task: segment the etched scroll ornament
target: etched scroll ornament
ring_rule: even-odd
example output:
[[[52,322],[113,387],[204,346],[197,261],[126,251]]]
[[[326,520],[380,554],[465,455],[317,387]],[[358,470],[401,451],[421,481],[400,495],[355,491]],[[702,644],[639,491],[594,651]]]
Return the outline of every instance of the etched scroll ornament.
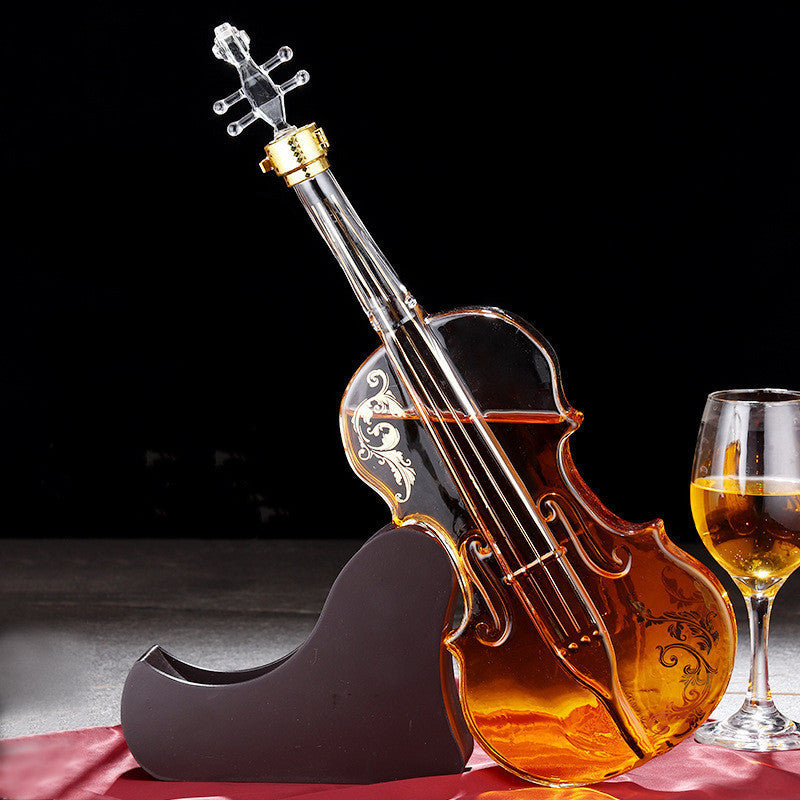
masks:
[[[389,387],[389,378],[383,370],[376,369],[369,372],[366,379],[369,386],[377,389],[376,393],[363,400],[357,407],[352,419],[352,425],[359,442],[358,457],[365,462],[375,457],[378,464],[389,466],[395,481],[402,490],[395,493],[396,500],[401,503],[408,500],[416,477],[416,473],[408,457],[397,447],[401,437],[397,427],[384,419],[376,421],[375,416],[379,414],[394,416],[402,416],[405,411]]]

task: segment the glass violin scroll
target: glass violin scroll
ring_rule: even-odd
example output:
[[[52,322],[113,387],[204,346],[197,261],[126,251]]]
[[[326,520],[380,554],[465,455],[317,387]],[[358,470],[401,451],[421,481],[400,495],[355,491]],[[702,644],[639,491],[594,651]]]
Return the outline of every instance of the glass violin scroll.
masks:
[[[301,70],[288,80],[280,84],[275,83],[269,73],[276,67],[293,57],[292,49],[283,45],[270,60],[259,65],[251,58],[249,50],[250,39],[246,32],[226,23],[216,27],[212,53],[238,70],[241,88],[213,104],[214,113],[223,114],[235,104],[246,99],[252,110],[227,127],[228,134],[235,137],[259,118],[272,126],[275,137],[265,148],[266,157],[258,163],[264,173],[271,171],[284,178],[289,187],[327,171],[329,165],[327,159],[328,141],[322,129],[313,123],[298,128],[286,122],[284,95],[309,81],[308,71]]]
[[[418,524],[438,540],[451,559],[463,594],[464,616],[443,638],[443,645],[460,666],[460,703],[472,734],[500,765],[531,782],[555,786],[582,785],[620,774],[669,749],[696,730],[718,704],[731,675],[737,632],[730,601],[712,572],[671,543],[660,520],[635,525],[621,520],[602,505],[577,473],[568,443],[584,417],[566,401],[554,349],[529,323],[505,311],[480,306],[429,316],[397,275],[333,177],[326,161],[324,171],[304,170],[292,188],[339,265],[381,345],[351,378],[340,407],[340,428],[347,459],[357,474],[386,500],[396,525]],[[275,142],[294,140],[292,132]]]
[[[301,69],[293,77],[281,84],[276,84],[269,75],[270,71],[293,57],[292,49],[283,45],[275,55],[260,66],[253,60],[249,50],[250,38],[244,30],[240,30],[227,23],[215,27],[215,38],[212,52],[218,58],[234,66],[239,73],[241,88],[212,105],[216,114],[224,114],[234,105],[245,99],[249,102],[251,110],[237,121],[228,125],[227,132],[232,136],[236,136],[259,118],[271,125],[277,136],[292,131],[296,128],[286,122],[283,95],[307,82],[310,77],[307,71]]]

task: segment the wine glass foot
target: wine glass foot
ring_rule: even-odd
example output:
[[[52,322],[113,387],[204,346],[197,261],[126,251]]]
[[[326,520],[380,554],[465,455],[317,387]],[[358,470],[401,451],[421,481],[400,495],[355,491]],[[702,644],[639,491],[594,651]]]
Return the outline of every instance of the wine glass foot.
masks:
[[[765,751],[800,749],[800,729],[794,722],[783,715],[771,704],[764,706],[745,704],[740,710],[727,719],[706,723],[698,728],[694,738],[698,743],[718,745],[729,749],[767,752]]]

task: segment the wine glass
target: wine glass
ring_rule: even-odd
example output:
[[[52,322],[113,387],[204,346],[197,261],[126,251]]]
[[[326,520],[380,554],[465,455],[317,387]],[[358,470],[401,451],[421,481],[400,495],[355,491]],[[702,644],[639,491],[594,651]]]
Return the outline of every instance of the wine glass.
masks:
[[[751,667],[748,691],[741,709],[727,719],[704,724],[695,732],[696,741],[742,750],[767,751],[800,748],[800,728],[777,710],[771,696],[768,678],[767,652],[769,620],[774,597],[789,575],[800,565],[800,392],[777,389],[748,389],[714,392],[708,396],[698,436],[690,491],[692,514],[701,539],[712,556],[732,576],[745,599],[749,616],[751,647]]]

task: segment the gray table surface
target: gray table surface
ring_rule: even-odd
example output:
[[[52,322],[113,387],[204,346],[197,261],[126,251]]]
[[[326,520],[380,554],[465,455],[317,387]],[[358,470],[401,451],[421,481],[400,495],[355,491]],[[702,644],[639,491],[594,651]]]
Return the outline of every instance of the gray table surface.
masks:
[[[213,670],[245,669],[270,662],[300,644],[312,629],[332,582],[351,555],[361,546],[363,540],[189,540],[63,539],[33,540],[5,539],[0,544],[0,738],[119,723],[119,703],[126,674],[136,659],[154,644],[160,644],[181,659]],[[773,614],[770,643],[770,681],[777,705],[793,719],[800,719],[800,578],[793,575],[779,593]],[[734,602],[739,624],[739,644],[733,678],[715,717],[730,714],[741,705],[748,684],[749,638],[743,600],[730,579],[714,566]],[[690,550],[707,563],[712,563],[700,545]]]

